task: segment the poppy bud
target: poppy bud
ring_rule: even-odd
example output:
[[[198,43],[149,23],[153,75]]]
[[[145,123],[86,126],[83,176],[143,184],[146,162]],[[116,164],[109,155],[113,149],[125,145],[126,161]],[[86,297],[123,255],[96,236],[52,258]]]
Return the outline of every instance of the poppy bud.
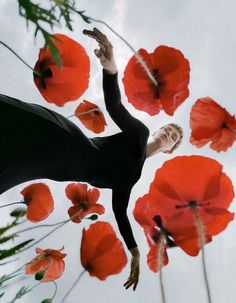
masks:
[[[95,214],[93,215],[91,215],[88,219],[92,220],[93,221],[97,220],[98,218],[99,217]]]
[[[36,272],[35,276],[35,280],[40,280],[44,277],[45,273],[45,270],[41,270],[37,272]]]
[[[15,209],[10,213],[10,216],[18,218],[18,217],[22,217],[25,216],[26,212],[26,209],[24,208],[19,207]]]
[[[40,302],[43,303],[52,303],[53,302],[51,298],[46,298],[48,299],[44,299],[43,301]]]

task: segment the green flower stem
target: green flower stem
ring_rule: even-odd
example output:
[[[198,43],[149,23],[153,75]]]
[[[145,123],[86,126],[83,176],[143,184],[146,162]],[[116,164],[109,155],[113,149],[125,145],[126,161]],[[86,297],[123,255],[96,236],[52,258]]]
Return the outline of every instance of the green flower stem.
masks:
[[[31,291],[35,288],[41,284],[41,282],[38,283],[29,289],[29,293]]]
[[[75,116],[76,115],[71,115],[65,118],[67,118],[67,119]]]
[[[210,303],[212,302],[211,298],[211,294],[209,285],[206,267],[205,257],[205,253],[204,246],[206,243],[204,226],[197,210],[197,206],[192,206],[194,207],[191,207],[192,212],[195,222],[198,234],[199,243],[199,247],[202,251],[201,258],[202,256],[202,261],[203,271],[206,289],[208,301],[208,303]]]
[[[65,295],[59,303],[61,303],[65,302],[66,298],[68,297],[79,281],[82,276],[82,275],[87,271],[85,270],[81,272],[75,281],[72,285],[70,289],[69,289]]]
[[[158,87],[158,83],[154,77],[153,77],[152,73],[143,59],[135,50],[129,43],[110,26],[105,22],[104,21],[95,19],[91,17],[89,17],[89,20],[103,24],[108,28],[117,36],[129,47],[134,54],[136,58],[141,65],[144,69],[147,74],[147,75],[155,86]]]
[[[69,222],[75,217],[80,215],[82,213],[83,209],[79,209],[81,210],[79,211],[73,215],[70,219],[63,221],[63,223],[58,226],[48,233],[42,237],[38,240],[27,247],[15,253],[15,255],[27,250],[32,247],[36,244],[40,242],[46,238],[60,228]]]
[[[39,225],[26,228],[16,232],[16,233],[11,234],[10,236],[16,235],[24,232],[27,231],[35,229],[42,227],[50,227],[54,226],[67,222],[67,220],[64,220],[57,223],[51,224],[43,224]]]
[[[6,262],[0,263],[0,266],[3,266],[16,261],[20,259],[21,258],[16,258],[12,260]]]
[[[10,47],[2,41],[0,41],[0,45],[1,44],[9,50],[22,62],[30,69],[34,72],[33,73],[40,77],[42,76],[41,73],[40,73],[36,71],[25,61]]]
[[[54,293],[52,297],[51,298],[52,301],[55,297],[57,292],[57,283],[54,281],[50,281],[54,284],[55,288]]]
[[[27,204],[23,201],[19,201],[21,202],[14,202],[0,206],[0,208],[1,208],[13,205],[18,204]]]
[[[159,274],[160,282],[161,293],[162,301],[164,303],[166,303],[164,287],[163,280],[162,272],[163,262],[163,257],[165,245],[165,237],[162,233],[161,236],[159,240],[160,245],[159,243],[158,258],[158,262],[157,271],[160,271],[160,276]]]
[[[95,108],[91,109],[87,111],[79,113],[79,115],[84,115],[89,114],[89,113],[98,111],[99,112],[103,112],[98,108]]]

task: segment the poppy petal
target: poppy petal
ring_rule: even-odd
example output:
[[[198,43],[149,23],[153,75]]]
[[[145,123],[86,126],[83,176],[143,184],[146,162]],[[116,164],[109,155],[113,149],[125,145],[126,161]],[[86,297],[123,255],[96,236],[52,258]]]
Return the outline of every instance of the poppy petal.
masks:
[[[87,184],[85,183],[72,183],[68,184],[65,190],[66,195],[69,200],[76,206],[78,206],[78,202],[81,201],[87,201]]]
[[[168,115],[173,115],[178,106],[188,97],[189,93],[188,89],[189,77],[189,73],[190,69],[188,60],[183,55],[180,51],[163,45],[156,48],[154,53],[149,54],[145,49],[141,49],[137,52],[145,62],[158,84],[158,87],[152,82],[135,56],[130,59],[125,69],[123,81],[126,95],[134,107],[144,111],[151,115],[157,114],[162,108]]]
[[[42,183],[35,183],[25,187],[21,192],[27,205],[27,219],[31,221],[32,222],[37,222],[46,219],[54,209],[54,201],[49,188],[46,184]]]
[[[198,147],[201,147],[211,141],[210,147],[218,152],[222,151],[226,151],[233,144],[236,139],[236,119],[232,116],[222,107],[219,104],[209,97],[205,97],[197,100],[192,107],[190,115],[190,126],[192,130],[190,139],[190,143]]]
[[[100,133],[104,131],[106,123],[105,118],[102,112],[98,106],[86,100],[85,100],[76,108],[75,113],[75,115],[86,128],[94,132],[95,133]]]
[[[42,95],[47,102],[55,104],[62,107],[66,102],[78,99],[88,87],[90,64],[89,58],[83,46],[74,40],[63,34],[54,34],[52,37],[56,46],[59,50],[62,62],[62,68],[60,69],[52,59],[51,52],[49,46],[40,49],[39,58],[34,68],[34,70],[45,76],[43,78],[34,74],[34,82]]]
[[[119,273],[124,267],[127,263],[127,258],[123,248],[122,244],[116,235],[112,227],[109,223],[105,222],[97,222],[91,225],[88,230],[83,229],[83,234],[81,244],[81,262],[84,268],[88,271],[91,276],[96,276],[99,280],[104,280],[110,275]]]
[[[99,198],[100,196],[100,191],[96,188],[92,188],[94,189],[90,189],[87,194],[87,199],[89,206],[91,206],[95,204]]]

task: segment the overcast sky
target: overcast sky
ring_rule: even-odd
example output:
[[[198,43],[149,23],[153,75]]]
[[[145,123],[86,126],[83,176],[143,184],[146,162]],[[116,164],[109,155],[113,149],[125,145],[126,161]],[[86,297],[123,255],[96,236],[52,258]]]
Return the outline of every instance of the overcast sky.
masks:
[[[34,85],[31,72],[7,50],[0,46],[0,92],[25,101],[41,104],[66,116],[71,115],[81,100],[87,99],[104,109],[101,84],[101,66],[93,53],[96,43],[82,34],[83,28],[92,29],[94,25],[106,34],[113,44],[119,72],[120,87],[124,104],[132,114],[143,121],[152,132],[167,122],[178,122],[184,129],[185,134],[183,143],[173,155],[160,154],[147,160],[144,165],[142,175],[132,192],[128,211],[136,240],[141,251],[141,272],[140,281],[136,291],[126,290],[122,286],[129,274],[129,263],[120,275],[108,277],[105,282],[92,278],[86,273],[67,301],[71,303],[80,302],[130,302],[147,303],[160,302],[159,275],[150,271],[146,263],[147,246],[143,231],[133,218],[132,213],[136,199],[147,192],[156,170],[167,160],[178,155],[190,155],[195,154],[207,156],[215,159],[223,165],[224,171],[236,186],[236,144],[226,152],[216,153],[207,146],[198,149],[189,143],[190,132],[189,115],[191,108],[197,98],[210,96],[232,114],[236,114],[236,95],[235,91],[236,75],[236,55],[235,29],[236,4],[235,0],[148,0],[144,1],[136,0],[98,1],[83,0],[77,1],[79,10],[86,10],[87,15],[107,22],[137,50],[143,48],[152,53],[159,44],[179,48],[190,62],[191,69],[190,86],[190,96],[178,109],[173,118],[163,113],[153,117],[134,109],[127,101],[121,81],[125,67],[132,54],[125,44],[103,25],[93,24],[87,25],[78,17],[74,15],[74,31],[70,32],[62,28],[54,31],[67,34],[82,44],[90,57],[91,63],[90,86],[79,101],[67,103],[63,108],[45,102]],[[230,223],[227,229],[206,246],[206,260],[210,286],[214,303],[235,302],[236,290],[236,225],[235,221]],[[200,257],[190,257],[178,248],[169,251],[169,265],[164,268],[163,274],[167,303],[173,303],[202,303],[207,302],[203,280]],[[33,67],[38,57],[38,49],[42,46],[43,40],[39,33],[35,43],[33,38],[34,28],[31,24],[27,31],[25,20],[18,16],[17,0],[0,0],[0,39],[12,47]],[[65,273],[58,282],[59,288],[55,303],[64,294],[82,270],[79,257],[79,251],[82,227],[90,225],[88,221],[78,225],[70,223],[39,244],[41,248],[51,248],[58,249],[64,244],[64,252],[68,254],[65,259],[66,265]],[[68,182],[58,182],[41,180],[49,185],[56,202],[54,213],[44,223],[53,223],[67,218],[67,212],[70,202],[65,197],[64,190]],[[116,231],[118,231],[111,209],[111,189],[102,189],[99,201],[106,207],[106,213],[99,219],[112,223]],[[37,288],[32,294],[26,295],[22,302],[37,302],[52,295],[54,287],[49,283]],[[21,199],[20,190],[32,182],[28,182],[11,189],[0,196],[1,203],[16,201]],[[11,271],[33,258],[36,254],[33,249],[23,253],[17,264],[0,269],[6,273]],[[105,111],[108,126],[101,136],[117,133],[119,130]],[[9,300],[22,284],[17,284],[2,298],[2,302]],[[1,224],[8,221],[8,210],[4,209],[1,213]],[[74,122],[90,137],[95,135],[82,127],[79,121],[74,118]],[[28,278],[24,285],[35,285],[33,278]],[[40,234],[36,232],[35,237],[45,234],[47,230],[41,229]],[[28,239],[34,233],[22,235],[21,239]],[[229,210],[235,211],[235,200]]]

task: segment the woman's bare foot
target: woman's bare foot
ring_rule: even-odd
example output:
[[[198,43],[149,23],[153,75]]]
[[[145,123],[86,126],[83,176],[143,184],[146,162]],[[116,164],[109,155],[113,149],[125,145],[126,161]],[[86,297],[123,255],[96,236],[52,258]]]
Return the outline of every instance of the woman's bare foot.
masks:
[[[103,33],[96,28],[95,27],[92,31],[90,30],[83,30],[83,34],[88,36],[94,39],[98,42],[100,49],[95,49],[94,52],[96,56],[100,59],[101,64],[104,68],[109,74],[115,74],[117,73],[117,69],[113,53],[113,47],[111,43]]]

